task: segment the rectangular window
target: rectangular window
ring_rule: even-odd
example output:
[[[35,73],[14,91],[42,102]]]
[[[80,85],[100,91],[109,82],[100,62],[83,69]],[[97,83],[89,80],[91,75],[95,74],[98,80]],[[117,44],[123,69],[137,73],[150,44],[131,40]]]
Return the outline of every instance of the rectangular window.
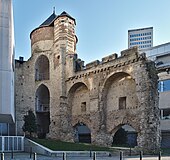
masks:
[[[8,132],[9,124],[5,123],[0,123],[0,136],[7,136],[8,134]]]
[[[124,109],[126,109],[126,97],[119,97],[119,110]]]
[[[81,112],[86,112],[86,102],[82,102],[81,105]]]
[[[158,90],[159,92],[170,91],[170,80],[165,80],[163,81],[159,81],[158,86]]]
[[[162,109],[161,112],[161,119],[165,120],[166,119],[170,119],[170,108],[165,108],[167,109]]]

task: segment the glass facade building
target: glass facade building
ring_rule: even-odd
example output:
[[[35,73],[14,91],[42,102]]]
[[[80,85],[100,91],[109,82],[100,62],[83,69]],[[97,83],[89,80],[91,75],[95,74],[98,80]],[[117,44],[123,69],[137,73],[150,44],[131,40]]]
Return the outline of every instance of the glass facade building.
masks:
[[[147,27],[149,28],[144,28],[136,29],[128,30],[128,48],[135,47],[133,46],[138,46],[140,50],[141,49],[144,49],[149,48],[153,46],[153,27]]]

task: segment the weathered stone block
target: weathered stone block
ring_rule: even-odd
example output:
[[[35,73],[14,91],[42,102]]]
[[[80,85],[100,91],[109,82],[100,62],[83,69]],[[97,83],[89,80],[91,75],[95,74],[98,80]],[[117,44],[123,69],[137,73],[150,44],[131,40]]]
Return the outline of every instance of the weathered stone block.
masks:
[[[105,63],[113,60],[117,58],[119,56],[115,53],[113,54],[102,58],[102,63]]]

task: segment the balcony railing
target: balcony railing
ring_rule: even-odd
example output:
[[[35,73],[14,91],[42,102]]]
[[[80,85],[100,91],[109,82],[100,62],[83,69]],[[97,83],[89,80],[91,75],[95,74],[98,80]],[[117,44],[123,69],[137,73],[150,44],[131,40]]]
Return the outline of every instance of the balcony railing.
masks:
[[[36,108],[36,112],[49,112],[49,104],[39,104],[41,105],[37,105]]]
[[[36,81],[47,80],[49,80],[49,73],[36,73],[35,78]]]

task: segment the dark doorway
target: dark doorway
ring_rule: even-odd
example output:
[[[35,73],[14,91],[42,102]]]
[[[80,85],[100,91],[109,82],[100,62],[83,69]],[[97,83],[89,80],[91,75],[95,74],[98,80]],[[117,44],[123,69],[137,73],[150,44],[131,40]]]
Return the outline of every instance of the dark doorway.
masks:
[[[91,132],[89,128],[83,123],[79,123],[74,127],[75,135],[74,140],[75,142],[86,143],[91,143]]]
[[[137,146],[137,131],[136,133],[135,129],[128,125],[124,125],[118,129],[114,135],[113,140],[113,141],[112,145],[115,146],[125,146],[132,147]]]

